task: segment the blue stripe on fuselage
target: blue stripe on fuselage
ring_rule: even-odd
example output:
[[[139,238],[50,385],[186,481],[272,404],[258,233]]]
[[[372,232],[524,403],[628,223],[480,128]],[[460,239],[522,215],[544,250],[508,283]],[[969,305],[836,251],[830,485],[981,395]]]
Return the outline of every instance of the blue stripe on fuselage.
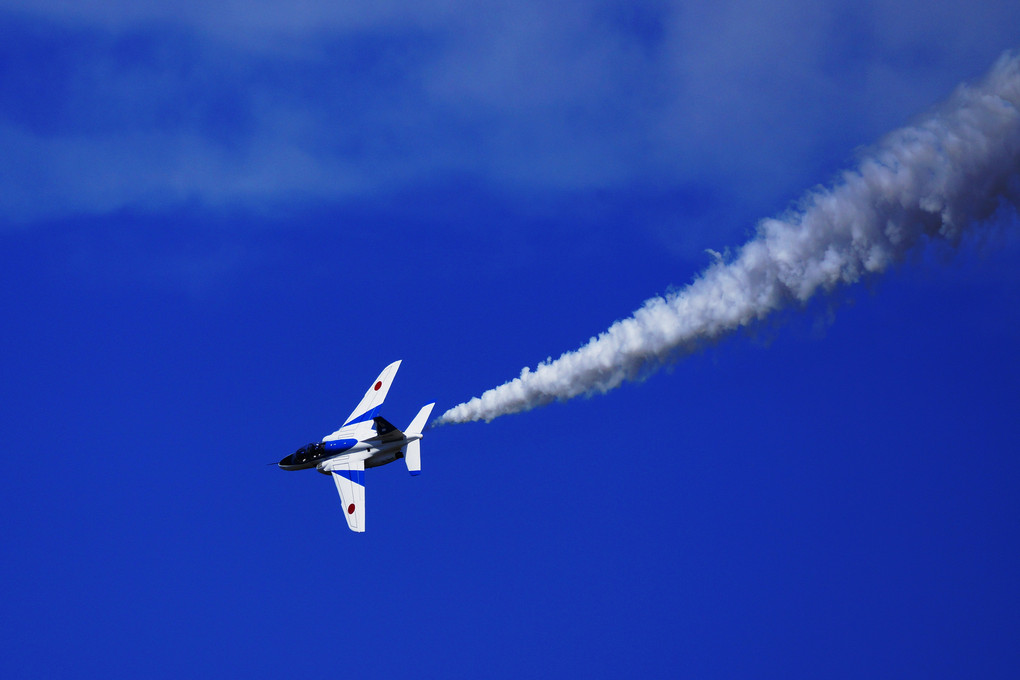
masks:
[[[333,453],[338,453],[350,449],[360,442],[356,439],[340,439],[338,440],[326,441],[324,444],[325,449]]]
[[[345,470],[333,469],[332,473],[344,477],[356,484],[365,485],[364,478],[365,473],[364,470]]]

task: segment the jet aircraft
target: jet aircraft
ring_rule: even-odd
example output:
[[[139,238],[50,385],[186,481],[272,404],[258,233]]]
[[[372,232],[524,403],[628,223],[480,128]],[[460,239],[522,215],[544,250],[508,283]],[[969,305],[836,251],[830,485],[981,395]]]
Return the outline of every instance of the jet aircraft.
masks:
[[[435,404],[428,404],[420,410],[405,431],[401,431],[378,414],[401,362],[397,360],[384,369],[340,429],[317,442],[306,445],[280,461],[277,466],[285,470],[300,470],[313,468],[332,477],[338,490],[349,528],[355,532],[365,532],[365,469],[380,466],[402,457],[411,475],[421,474],[420,443],[426,422]]]

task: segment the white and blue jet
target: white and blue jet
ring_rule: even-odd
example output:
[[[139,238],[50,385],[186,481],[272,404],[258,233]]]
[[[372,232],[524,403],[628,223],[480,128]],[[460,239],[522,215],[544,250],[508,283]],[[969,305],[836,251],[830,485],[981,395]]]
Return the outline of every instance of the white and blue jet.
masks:
[[[384,369],[340,429],[316,443],[309,444],[281,460],[278,464],[283,470],[300,470],[313,468],[332,477],[340,495],[348,525],[353,532],[365,532],[365,469],[381,466],[402,457],[411,475],[419,475],[421,470],[420,439],[434,403],[422,407],[405,431],[401,431],[378,414],[401,362],[397,360]]]

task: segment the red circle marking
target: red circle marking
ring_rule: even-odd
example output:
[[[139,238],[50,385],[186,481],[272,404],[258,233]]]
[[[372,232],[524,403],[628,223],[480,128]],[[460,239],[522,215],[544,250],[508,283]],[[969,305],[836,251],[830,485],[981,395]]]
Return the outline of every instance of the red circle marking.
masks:
[[[347,510],[348,514],[353,514],[355,511],[355,506],[353,503],[348,506]]]
[[[381,388],[382,384],[382,382],[380,381],[376,383],[374,387],[374,390],[377,391]]]

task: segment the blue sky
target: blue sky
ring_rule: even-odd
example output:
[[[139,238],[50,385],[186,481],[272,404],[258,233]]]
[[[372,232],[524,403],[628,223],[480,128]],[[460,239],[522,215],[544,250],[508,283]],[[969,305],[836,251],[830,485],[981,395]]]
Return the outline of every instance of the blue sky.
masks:
[[[266,466],[336,428],[384,365],[404,359],[384,414],[401,427],[428,401],[445,410],[583,343],[652,297],[687,284],[713,260],[704,250],[735,249],[813,186],[827,183],[885,133],[910,122],[1017,45],[1020,8],[1013,2],[860,2],[322,3],[77,2],[0,0],[0,281],[2,285],[3,448],[0,673],[5,677],[408,677],[661,677],[1015,677],[1018,670],[1020,427],[1020,293],[1018,216],[1006,209],[954,247],[930,243],[884,274],[735,334],[640,383],[498,420],[431,429],[423,443],[423,476],[390,465],[367,473],[368,533],[347,531],[335,489],[324,477]]]

